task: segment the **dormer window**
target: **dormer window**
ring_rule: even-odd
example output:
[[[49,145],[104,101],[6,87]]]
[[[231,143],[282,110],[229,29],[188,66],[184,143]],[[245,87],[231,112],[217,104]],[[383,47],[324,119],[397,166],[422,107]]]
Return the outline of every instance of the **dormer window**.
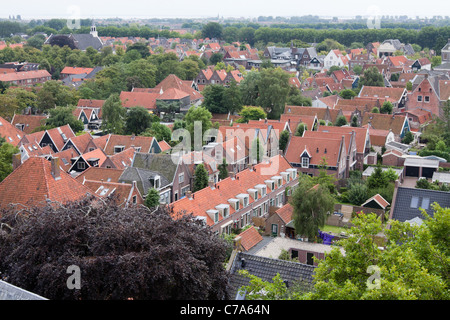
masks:
[[[254,198],[255,202],[258,198],[258,190],[256,189],[250,189],[246,190],[248,191],[250,195]]]
[[[222,216],[224,218],[228,217],[229,215],[229,205],[227,204],[220,204],[215,207]]]
[[[290,173],[291,177],[292,181],[293,180],[296,178],[297,170],[293,168],[290,168],[285,170]]]
[[[120,145],[116,145],[115,147],[114,145],[114,153],[119,153],[123,151],[125,147],[125,146]]]
[[[231,198],[233,199],[229,199],[228,201],[233,207],[236,211],[239,210],[240,206],[240,202],[239,199],[235,198]]]
[[[309,166],[309,158],[307,157],[303,157],[301,160],[301,164],[302,168],[308,168]]]
[[[260,193],[261,197],[265,196],[267,192],[267,191],[266,187],[267,188],[265,184],[259,184],[255,186],[255,189],[259,190],[259,195]]]

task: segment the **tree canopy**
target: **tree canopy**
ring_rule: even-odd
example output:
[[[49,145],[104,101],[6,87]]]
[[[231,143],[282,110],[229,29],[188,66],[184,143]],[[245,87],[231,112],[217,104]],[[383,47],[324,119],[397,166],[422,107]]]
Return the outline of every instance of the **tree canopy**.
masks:
[[[227,274],[223,266],[227,246],[224,241],[190,215],[183,215],[175,219],[166,211],[160,208],[152,211],[143,205],[125,207],[117,205],[114,199],[93,201],[91,197],[80,201],[61,205],[54,202],[43,207],[32,207],[18,215],[10,211],[3,211],[0,216],[0,248],[0,270],[9,283],[53,300],[170,300],[210,300],[227,298]],[[80,289],[68,290],[67,283],[69,276],[67,267],[75,265],[80,268]]]

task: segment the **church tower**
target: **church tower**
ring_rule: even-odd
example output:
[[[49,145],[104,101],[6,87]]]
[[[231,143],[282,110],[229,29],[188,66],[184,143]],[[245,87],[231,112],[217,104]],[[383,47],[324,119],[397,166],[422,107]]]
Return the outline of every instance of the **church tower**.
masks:
[[[98,37],[98,33],[96,29],[96,28],[94,21],[90,29],[90,34],[95,37]]]

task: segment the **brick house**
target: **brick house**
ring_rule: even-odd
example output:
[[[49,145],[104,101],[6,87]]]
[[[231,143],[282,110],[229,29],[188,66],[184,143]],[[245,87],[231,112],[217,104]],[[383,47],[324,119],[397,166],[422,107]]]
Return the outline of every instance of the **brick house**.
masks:
[[[235,175],[222,180],[213,185],[200,190],[191,194],[187,197],[174,202],[168,207],[174,218],[179,214],[192,214],[207,225],[211,227],[213,231],[220,234],[224,233],[229,234],[232,229],[241,228],[252,223],[255,219],[268,217],[269,207],[280,207],[284,205],[286,188],[294,188],[298,183],[296,171],[283,156],[277,155],[266,162],[262,162],[240,172]]]
[[[325,138],[292,136],[288,144],[285,155],[290,164],[300,172],[312,176],[317,176],[324,158],[327,164],[326,167],[327,174],[334,174],[337,180],[338,180],[346,177],[347,167],[347,148],[345,145],[345,137],[336,136],[336,139]]]
[[[47,81],[51,80],[51,74],[46,70],[33,70],[31,71],[14,72],[2,73],[0,70],[0,82],[8,83],[12,86],[27,87],[35,86],[35,85],[44,83]]]

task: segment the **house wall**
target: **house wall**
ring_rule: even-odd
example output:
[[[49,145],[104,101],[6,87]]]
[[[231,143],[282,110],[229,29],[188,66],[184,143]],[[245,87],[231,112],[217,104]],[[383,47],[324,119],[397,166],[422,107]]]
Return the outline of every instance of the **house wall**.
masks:
[[[177,166],[177,167],[172,186],[171,198],[171,202],[175,201],[175,197],[177,197],[177,200],[183,197],[182,194],[182,189],[185,189],[185,191],[189,191],[192,190],[192,187],[190,179],[190,174],[188,170],[188,168],[185,164],[181,164]],[[179,178],[180,174],[184,174],[184,177],[183,182],[179,182]]]
[[[424,79],[408,97],[407,109],[413,110],[411,109],[421,108],[430,111],[434,115],[439,115],[439,106],[440,102],[439,98],[435,93],[431,85],[428,80],[429,79]],[[429,102],[425,102],[425,97],[429,97]],[[422,101],[418,101],[419,97],[421,97]]]
[[[325,258],[325,254],[324,253],[316,252],[315,251],[299,249],[295,248],[291,248],[289,251],[291,254],[292,256],[293,251],[297,251],[299,263],[307,264],[307,257],[308,253],[312,253],[314,256],[320,260],[322,260]],[[319,264],[316,262],[312,263],[316,266]]]
[[[239,210],[235,212],[226,218],[220,221],[212,226],[212,231],[220,233],[224,232],[223,227],[232,222],[232,226],[234,227],[234,222],[237,222],[237,227],[244,227],[241,224],[241,218],[246,215],[248,215],[247,224],[251,223],[253,215],[253,209],[261,207],[262,212],[261,217],[268,217],[269,208],[271,199],[275,203],[275,198],[278,197],[282,198],[282,202],[277,205],[281,208],[285,203],[285,190],[287,186],[291,187],[295,187],[298,183],[298,177],[297,179],[292,180],[287,183],[285,183],[280,187],[265,195],[264,197],[260,198],[255,202],[253,202],[246,207]],[[267,212],[264,212],[264,205],[266,202],[267,206]]]

